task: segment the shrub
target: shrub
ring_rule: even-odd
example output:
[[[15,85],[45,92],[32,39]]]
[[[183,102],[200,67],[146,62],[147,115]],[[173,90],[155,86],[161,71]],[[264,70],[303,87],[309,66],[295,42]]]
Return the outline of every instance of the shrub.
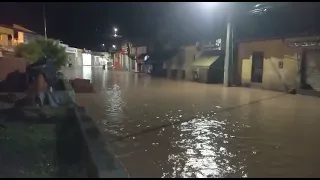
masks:
[[[68,59],[68,57],[64,47],[59,46],[59,44],[57,41],[50,39],[46,40],[42,38],[41,39],[37,39],[28,43],[29,44],[19,44],[16,48],[15,53],[17,57],[21,57],[26,59],[33,63],[42,58],[45,57],[49,60],[51,60],[55,62],[53,63],[57,65],[60,67],[66,64]]]

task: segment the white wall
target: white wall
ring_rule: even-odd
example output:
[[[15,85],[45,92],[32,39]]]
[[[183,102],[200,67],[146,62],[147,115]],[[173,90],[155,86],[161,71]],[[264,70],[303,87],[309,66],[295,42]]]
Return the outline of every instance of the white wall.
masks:
[[[91,54],[87,53],[82,53],[83,66],[91,66],[92,65],[91,62],[92,61]]]

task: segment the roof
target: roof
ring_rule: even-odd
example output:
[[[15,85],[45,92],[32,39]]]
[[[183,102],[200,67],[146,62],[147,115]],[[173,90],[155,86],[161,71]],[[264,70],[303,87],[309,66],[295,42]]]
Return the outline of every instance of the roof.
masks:
[[[16,24],[13,24],[13,28],[19,30],[20,30],[25,32],[34,33],[34,32],[28,29]]]
[[[212,65],[219,57],[220,56],[211,56],[209,57],[203,57],[199,59],[198,59],[192,63],[192,66],[195,67],[208,67]]]
[[[34,32],[19,25],[15,24],[11,25],[13,26],[10,25],[0,24],[1,27],[4,27],[18,31],[32,34],[38,34]]]
[[[224,51],[222,50],[203,50],[200,55],[200,57],[207,57],[218,56],[224,54]]]

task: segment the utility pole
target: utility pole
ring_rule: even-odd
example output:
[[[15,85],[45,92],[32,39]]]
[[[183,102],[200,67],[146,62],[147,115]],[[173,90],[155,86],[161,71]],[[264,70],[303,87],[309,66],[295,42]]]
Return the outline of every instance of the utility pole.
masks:
[[[227,23],[226,39],[225,50],[224,70],[224,86],[229,87],[233,82],[234,61],[233,54],[233,32],[232,15],[232,11],[231,7],[228,12]]]
[[[47,42],[47,31],[46,20],[45,7],[44,3],[42,3],[43,16],[44,26],[45,39]]]

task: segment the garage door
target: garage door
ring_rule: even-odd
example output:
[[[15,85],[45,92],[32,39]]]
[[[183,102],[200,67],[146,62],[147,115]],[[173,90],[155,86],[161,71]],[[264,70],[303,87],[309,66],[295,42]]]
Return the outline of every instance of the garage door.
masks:
[[[307,53],[306,64],[306,78],[307,84],[311,85],[312,88],[317,91],[320,91],[320,52],[315,51],[313,52],[309,52]]]

